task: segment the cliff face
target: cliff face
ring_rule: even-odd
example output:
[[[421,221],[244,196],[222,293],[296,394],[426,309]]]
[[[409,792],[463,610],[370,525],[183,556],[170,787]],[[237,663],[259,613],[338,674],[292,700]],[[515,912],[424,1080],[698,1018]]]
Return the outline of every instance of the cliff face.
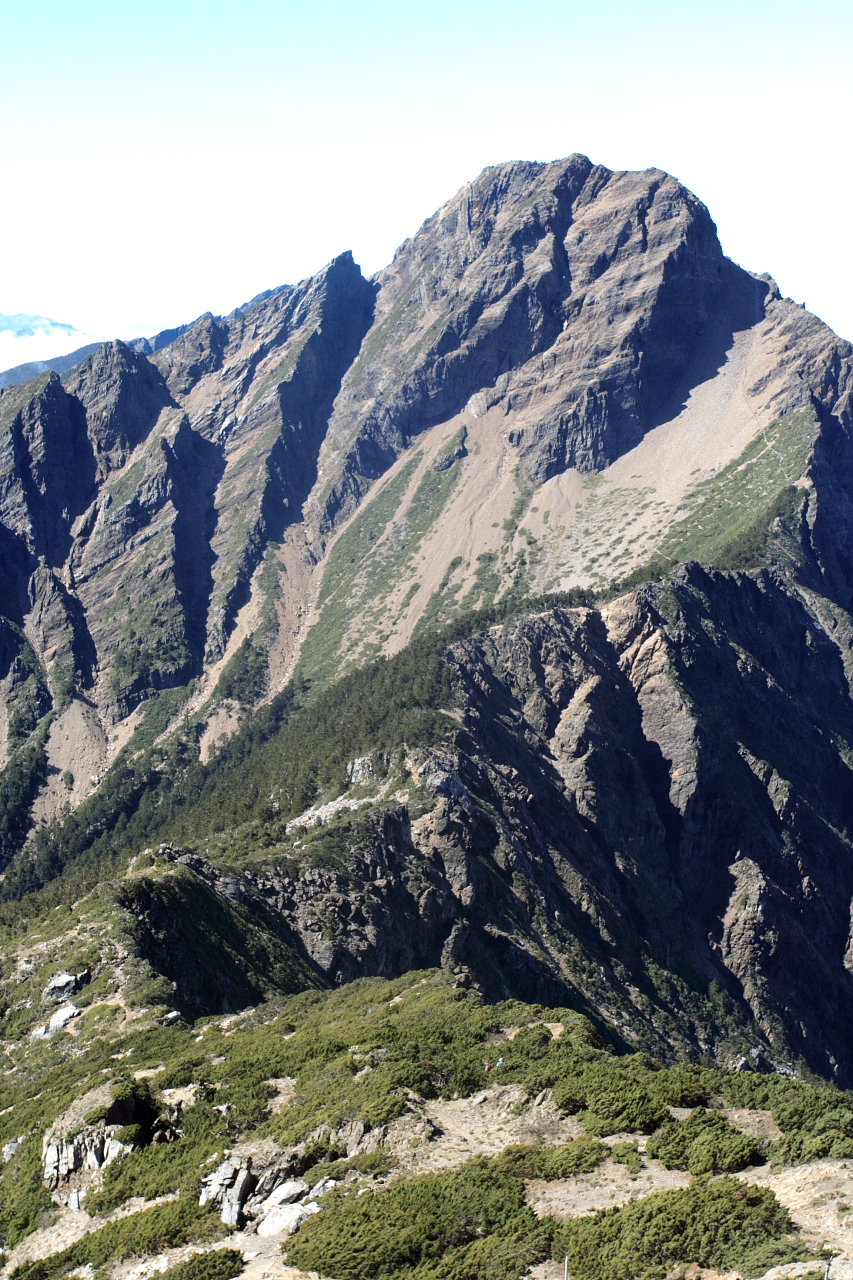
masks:
[[[513,163],[488,169],[433,216],[372,281],[344,254],[309,281],[265,293],[227,317],[203,316],[153,352],[108,342],[63,379],[50,372],[0,393],[0,862],[28,859],[27,830],[85,802],[109,775],[170,730],[187,756],[208,761],[249,712],[298,674],[315,687],[465,611],[580,588],[599,593],[594,609],[544,611],[453,645],[448,657],[460,698],[454,739],[430,755],[409,753],[411,788],[424,802],[415,818],[405,799],[375,805],[369,834],[351,842],[338,866],[269,865],[249,876],[307,973],[336,982],[438,962],[468,968],[488,991],[581,1002],[637,1045],[800,1062],[847,1081],[853,1066],[848,1020],[851,943],[851,607],[853,603],[853,349],[807,312],[724,257],[707,209],[674,179],[657,170],[615,174],[578,155],[549,165]]]
[[[364,498],[378,528],[360,544],[339,552],[386,616],[378,630],[403,642],[450,571],[460,601],[499,596],[513,585],[538,590],[601,582],[648,558],[684,515],[691,492],[775,422],[810,414],[794,455],[777,466],[779,483],[796,483],[811,462],[821,473],[821,500],[810,514],[820,573],[846,584],[850,562],[834,535],[841,508],[848,523],[850,349],[817,321],[723,257],[708,211],[677,182],[658,170],[617,175],[578,156],[549,165],[511,164],[488,170],[439,211],[370,283],[346,254],[302,285],[271,291],[223,320],[205,315],[149,357],[120,343],[104,344],[61,382],[52,374],[3,393],[4,447],[0,481],[5,615],[28,636],[52,693],[78,686],[97,708],[104,725],[125,719],[148,694],[204,676],[244,637],[256,632],[276,671],[288,672],[304,640],[303,621],[338,588],[339,572],[326,572],[326,553],[346,536],[347,518]],[[616,510],[575,491],[583,474],[600,473],[606,481],[621,458],[636,474],[618,477]],[[336,594],[356,631],[350,647],[366,644],[368,609],[358,589]],[[683,415],[702,394],[703,447],[698,457],[683,448],[701,434]],[[675,430],[664,467],[655,453],[660,433]],[[424,483],[431,466],[444,475],[440,493]],[[785,440],[768,446],[770,462],[786,453]],[[373,484],[390,469],[392,495]],[[829,536],[820,537],[823,506],[829,508]],[[499,579],[482,587],[492,560]],[[649,495],[664,474],[670,490]]]
[[[710,316],[720,310],[757,320],[767,286],[726,265],[708,211],[680,184],[660,171],[616,175],[578,155],[552,165],[512,164],[488,170],[426,222],[379,276],[375,323],[342,389],[326,446],[343,473],[325,503],[327,521],[352,504],[397,453],[426,428],[459,414],[474,395],[478,412],[500,405],[505,413],[529,411],[531,421],[516,440],[531,476],[539,482],[571,466],[593,471],[630,449],[657,419],[686,367]]]
[[[368,830],[347,829],[344,855],[294,870],[297,846],[277,871],[272,863],[247,878],[281,916],[316,971],[335,983],[440,964],[468,972],[492,998],[513,996],[585,1008],[610,1024],[611,1034],[660,1056],[677,1051],[735,1062],[747,1057],[790,1070],[802,1065],[849,1086],[853,1069],[851,946],[853,791],[853,716],[848,673],[851,631],[821,620],[771,573],[725,575],[688,564],[666,585],[627,594],[599,610],[556,610],[529,616],[453,645],[448,655],[460,688],[461,724],[446,748],[407,755],[408,787],[390,808],[378,806]],[[429,797],[414,821],[406,806],[415,793]]]
[[[62,382],[52,373],[3,394],[2,524],[5,614],[26,636],[42,663],[41,677],[59,706],[67,688],[79,687],[110,722],[125,718],[152,690],[182,685],[220,657],[252,574],[268,546],[295,519],[315,477],[318,445],[335,392],[369,320],[372,291],[347,255],[299,288],[278,290],[223,321],[204,316],[152,360],[121,343],[104,344]]]

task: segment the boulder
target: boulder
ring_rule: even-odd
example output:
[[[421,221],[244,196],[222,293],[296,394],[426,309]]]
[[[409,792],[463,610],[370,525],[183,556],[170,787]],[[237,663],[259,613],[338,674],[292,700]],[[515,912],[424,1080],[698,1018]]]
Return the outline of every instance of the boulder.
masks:
[[[278,1206],[292,1202],[298,1199],[308,1191],[308,1185],[301,1179],[288,1179],[277,1186],[261,1205],[261,1212],[266,1213]]]
[[[88,968],[75,975],[61,970],[52,976],[42,994],[42,1001],[46,1003],[62,1003],[67,1000],[91,980],[91,972]]]
[[[305,1204],[284,1204],[275,1208],[258,1223],[257,1234],[263,1237],[278,1235],[292,1235],[307,1218],[320,1211],[320,1206],[312,1201]]]

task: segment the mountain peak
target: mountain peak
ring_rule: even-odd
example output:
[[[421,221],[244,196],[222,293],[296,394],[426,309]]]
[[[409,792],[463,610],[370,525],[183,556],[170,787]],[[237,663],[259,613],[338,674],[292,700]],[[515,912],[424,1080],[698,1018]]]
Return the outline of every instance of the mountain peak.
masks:
[[[207,313],[145,348],[105,342],[60,381],[43,375],[0,398],[0,544],[4,609],[0,697],[9,817],[1,830],[8,897],[68,867],[119,856],[167,835],[220,849],[200,868],[218,886],[230,848],[252,865],[235,892],[264,903],[322,983],[445,963],[464,967],[492,999],[512,995],[587,1006],[641,1048],[726,1056],[748,1027],[768,1060],[853,1079],[847,957],[853,884],[845,872],[853,714],[847,682],[853,579],[853,350],[776,288],[726,259],[708,209],[664,171],[616,172],[575,154],[547,164],[517,161],[488,168],[435,212],[369,281],[347,250],[307,279],[264,292],[225,317]],[[810,937],[833,938],[829,961],[812,955]],[[732,1023],[722,1020],[710,988],[732,1000]]]

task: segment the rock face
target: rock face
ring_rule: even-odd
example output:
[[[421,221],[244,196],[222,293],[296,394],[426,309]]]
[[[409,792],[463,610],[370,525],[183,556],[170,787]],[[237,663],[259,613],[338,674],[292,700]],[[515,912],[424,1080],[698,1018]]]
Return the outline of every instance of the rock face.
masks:
[[[462,689],[462,722],[453,751],[417,752],[408,760],[412,781],[433,798],[429,812],[413,823],[405,808],[384,810],[345,860],[251,881],[283,917],[313,965],[335,983],[440,964],[478,982],[492,998],[515,996],[596,1011],[625,1042],[666,1057],[670,1047],[735,1063],[750,1056],[788,1071],[802,1064],[849,1085],[853,1069],[851,951],[853,791],[850,773],[853,720],[849,683],[851,629],[790,592],[773,573],[725,574],[687,565],[664,587],[646,587],[597,610],[557,610],[528,617],[454,646],[449,655]]]
[[[202,1178],[202,1187],[199,1201],[200,1207],[210,1203],[219,1209],[222,1222],[229,1227],[240,1227],[247,1218],[255,1220],[255,1230],[261,1237],[293,1234],[305,1220],[319,1211],[320,1207],[313,1198],[327,1188],[318,1183],[313,1192],[309,1192],[308,1184],[301,1179],[289,1177],[287,1167],[274,1164],[254,1174],[252,1157],[235,1157],[222,1163],[211,1173]]]
[[[638,1047],[797,1065],[851,1082],[851,844],[853,533],[853,349],[775,287],[726,260],[705,206],[661,170],[616,174],[576,155],[560,162],[491,167],[442,207],[371,281],[345,253],[309,280],[262,294],[227,317],[205,316],[147,347],[105,343],[61,380],[51,371],[0,393],[0,869],[17,892],[63,865],[63,836],[44,852],[45,830],[110,780],[116,807],[83,830],[104,841],[173,784],[179,807],[186,763],[207,763],[248,712],[298,673],[300,689],[330,681],[350,664],[401,649],[415,631],[480,606],[578,588],[599,590],[597,608],[546,610],[453,646],[448,656],[459,691],[458,731],[445,750],[408,753],[412,788],[430,803],[414,821],[404,798],[375,805],[368,835],[332,864],[278,865],[227,875],[197,853],[165,852],[176,874],[116,889],[140,956],[172,984],[185,1011],[224,1010],[261,996],[273,968],[280,990],[442,963],[485,991],[581,1004]],[[291,826],[324,820],[352,806],[339,796],[293,817]],[[68,1000],[81,976],[58,974],[44,1000]],[[351,761],[348,786],[372,786],[370,758]],[[37,875],[26,843],[33,823],[42,831]],[[147,760],[145,781],[127,781],[140,754]]]
[[[656,421],[685,370],[711,315],[720,311],[732,321],[739,310],[757,321],[768,288],[725,262],[707,209],[676,181],[659,170],[617,175],[579,155],[550,165],[514,164],[487,170],[431,218],[377,278],[376,318],[360,359],[344,380],[326,447],[330,457],[345,455],[343,474],[326,502],[327,521],[352,502],[410,440],[428,427],[455,416],[476,396],[478,414],[500,404],[515,411],[534,409],[535,427],[520,431],[516,442],[532,476],[541,481],[571,466],[592,471],[630,449]]]
[[[243,1204],[247,1200],[257,1181],[251,1171],[251,1157],[244,1161],[226,1161],[213,1172],[202,1179],[202,1188],[199,1201],[200,1207],[210,1202],[221,1209],[221,1219],[226,1226],[235,1227],[241,1222]]]
[[[205,315],[153,352],[105,343],[61,380],[51,372],[3,392],[0,402],[0,581],[4,629],[0,667],[0,744],[8,760],[52,709],[58,715],[45,742],[46,818],[97,786],[115,751],[107,728],[162,690],[187,688],[251,635],[261,663],[283,678],[300,649],[312,603],[333,597],[359,626],[371,596],[405,586],[405,619],[395,625],[393,600],[381,605],[399,645],[429,602],[429,566],[438,586],[447,565],[471,588],[507,549],[491,531],[556,478],[612,467],[712,383],[750,428],[703,455],[681,479],[715,470],[773,415],[809,410],[814,416],[812,471],[822,496],[809,515],[818,571],[849,591],[849,553],[837,544],[839,509],[850,526],[849,443],[850,348],[807,313],[780,298],[772,280],[750,276],[724,258],[706,208],[661,170],[616,174],[575,155],[553,164],[506,164],[487,170],[434,215],[371,282],[345,253],[312,279],[262,295],[226,318]],[[362,594],[341,595],[340,566],[323,562],[329,542],[383,474],[421,440],[434,454],[444,507],[431,513],[444,555],[426,551],[410,585],[387,557],[397,529],[410,560],[425,532],[426,489],[374,506],[373,531],[341,555],[348,565],[363,559]],[[513,544],[491,595],[510,588],[524,560],[530,582],[552,589],[589,577],[588,568],[559,562],[568,539],[526,531]],[[647,531],[652,550],[679,500]],[[19,821],[3,842],[7,860],[21,840]],[[627,515],[603,536],[622,543]],[[493,492],[495,502],[468,509],[478,491]],[[432,436],[445,426],[457,432],[443,444]],[[468,513],[458,531],[453,507]]]
[[[54,1190],[71,1175],[79,1171],[95,1171],[106,1167],[121,1154],[131,1149],[102,1129],[96,1128],[79,1133],[71,1138],[49,1133],[45,1134],[43,1141],[43,1177],[47,1186]]]
[[[84,985],[90,981],[91,975],[89,970],[84,970],[80,974],[74,975],[61,971],[54,974],[46,986],[42,995],[42,1000],[47,1003],[61,1003],[69,999]]]

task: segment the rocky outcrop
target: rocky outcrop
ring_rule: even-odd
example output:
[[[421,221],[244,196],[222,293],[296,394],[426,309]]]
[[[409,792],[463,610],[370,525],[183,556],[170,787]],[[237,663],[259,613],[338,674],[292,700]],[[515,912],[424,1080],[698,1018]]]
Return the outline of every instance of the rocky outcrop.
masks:
[[[167,844],[160,854],[175,866],[172,875],[138,876],[116,887],[115,900],[123,915],[130,949],[151,979],[160,974],[161,998],[176,1013],[192,1018],[211,1013],[228,1013],[258,1002],[274,992],[301,990],[325,985],[325,979],[286,920],[272,910],[251,882],[220,871],[205,859]]]
[[[31,1033],[31,1040],[43,1040],[48,1039],[65,1029],[71,1021],[78,1017],[81,1011],[74,1004],[69,1003],[63,1005],[53,1013],[48,1022],[33,1029]]]
[[[91,980],[91,972],[88,968],[75,975],[60,970],[51,977],[42,994],[42,1000],[47,1003],[61,1003],[67,1000]]]
[[[202,1188],[199,1200],[200,1207],[210,1203],[221,1210],[222,1221],[228,1226],[236,1227],[241,1223],[243,1205],[256,1185],[257,1180],[251,1172],[252,1161],[250,1156],[244,1160],[226,1161],[202,1179]]]
[[[74,1173],[95,1171],[105,1168],[130,1147],[117,1139],[101,1127],[82,1131],[71,1138],[49,1132],[44,1135],[42,1150],[43,1158],[43,1178],[49,1189],[54,1190]]]
[[[455,645],[449,653],[462,693],[462,722],[452,750],[411,752],[407,760],[413,786],[431,799],[423,816],[412,822],[405,806],[376,812],[342,856],[340,835],[326,866],[315,842],[311,866],[247,875],[247,902],[267,901],[314,969],[334,983],[442,964],[496,998],[512,996],[581,1008],[609,1023],[611,1036],[664,1057],[673,1051],[735,1063],[754,1059],[787,1071],[802,1065],[847,1084],[852,1073],[850,946],[853,708],[845,665],[850,637],[771,573],[723,574],[688,565],[665,586],[643,588],[598,610],[558,610],[530,616]]]
[[[202,1188],[199,1200],[200,1207],[209,1203],[219,1210],[222,1222],[231,1228],[242,1226],[247,1219],[254,1221],[256,1233],[261,1236],[293,1234],[305,1220],[320,1210],[315,1198],[337,1183],[326,1178],[311,1191],[302,1179],[288,1176],[289,1163],[270,1165],[255,1175],[252,1156],[227,1159],[211,1173],[202,1178]]]
[[[781,413],[817,397],[829,408],[850,392],[849,348],[805,312],[793,317],[770,278],[754,278],[724,258],[708,211],[679,182],[662,172],[614,173],[578,155],[552,164],[507,164],[488,169],[436,213],[377,276],[376,319],[340,392],[324,449],[324,463],[340,472],[325,501],[324,520],[332,523],[357,502],[368,486],[419,433],[468,409],[476,418],[498,407],[528,475],[536,484],[570,467],[595,471],[634,447],[696,383],[717,369],[736,332],[763,324],[768,306],[771,329],[799,330],[781,349],[798,351],[794,361],[780,359],[784,371],[776,402]]]

